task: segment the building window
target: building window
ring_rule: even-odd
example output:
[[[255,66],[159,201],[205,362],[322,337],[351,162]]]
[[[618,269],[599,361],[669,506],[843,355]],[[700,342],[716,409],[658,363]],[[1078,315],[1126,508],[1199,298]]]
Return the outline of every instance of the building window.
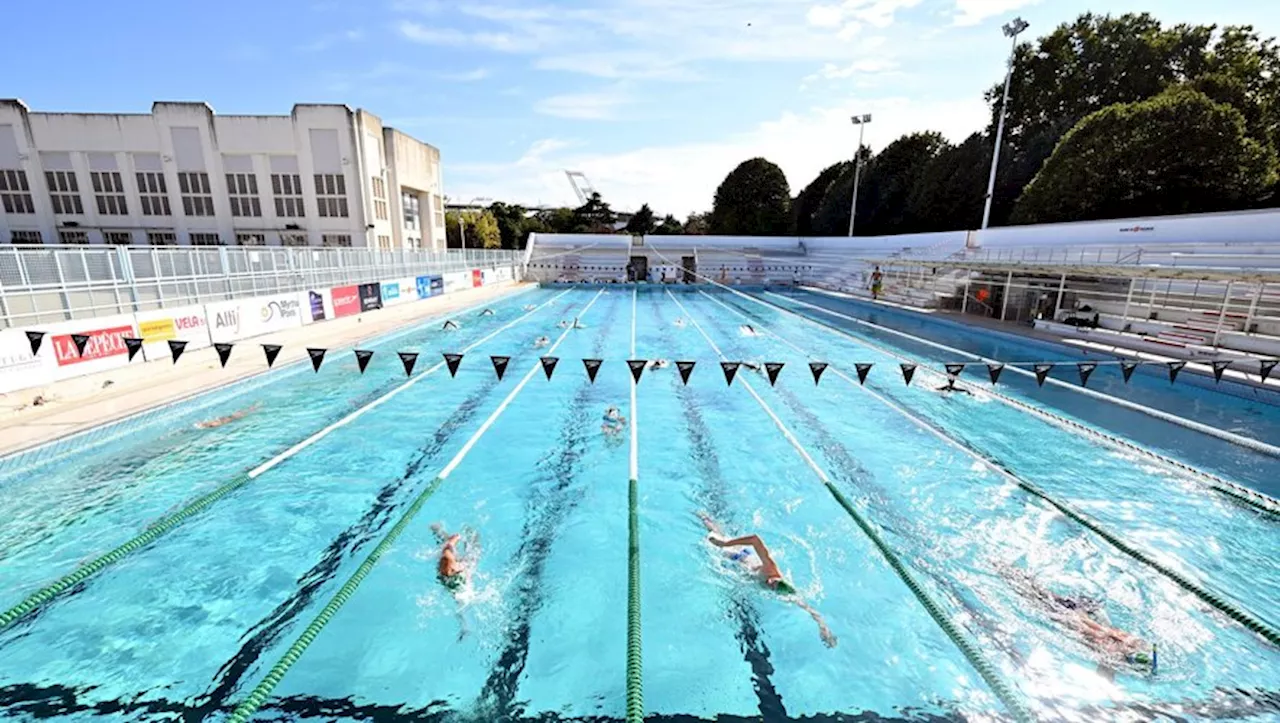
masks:
[[[99,215],[127,215],[128,211],[123,187],[121,173],[113,171],[92,171],[90,175]]]
[[[214,216],[214,209],[208,174],[203,172],[179,172],[178,177],[183,206],[184,216]]]
[[[435,227],[439,228],[444,226],[444,214],[440,212],[437,212],[434,214],[435,218]]]
[[[392,248],[391,236],[387,235],[380,235],[377,237],[378,243],[379,250],[391,250]]]
[[[25,171],[13,169],[0,170],[0,202],[6,214],[30,214],[34,213],[33,199],[29,187]]]
[[[251,173],[227,173],[226,178],[230,196],[231,210],[233,216],[248,217],[258,217],[262,216],[257,184],[255,175]]]
[[[271,179],[276,213],[276,217],[304,217],[304,212],[303,198],[299,174],[272,174]]]
[[[304,247],[309,245],[307,234],[291,233],[286,233],[281,235],[281,242],[283,246],[294,247]]]
[[[402,201],[404,228],[412,230],[418,230],[420,219],[420,212],[419,199],[417,195],[405,191],[402,195]]]
[[[236,233],[236,244],[242,246],[266,246],[265,234],[257,233]]]
[[[375,217],[379,220],[388,220],[389,216],[385,182],[379,175],[372,178],[373,201]]]
[[[319,217],[348,217],[348,206],[345,194],[345,177],[340,174],[315,174],[314,178],[319,212]]]
[[[15,230],[11,232],[11,243],[17,245],[38,245],[43,244],[42,233],[39,231]]]
[[[190,234],[190,242],[192,246],[217,246],[222,245],[222,241],[217,233],[198,233],[194,232]]]
[[[62,244],[67,245],[87,245],[89,242],[87,231],[71,230],[63,230],[59,232],[59,239]]]
[[[176,235],[174,232],[148,231],[147,236],[148,243],[153,246],[172,246],[176,245]]]
[[[80,215],[84,213],[81,199],[79,195],[78,183],[74,171],[46,171],[45,173],[54,214],[73,215]]]
[[[322,237],[322,245],[328,247],[352,247],[351,235],[347,234],[324,234]]]
[[[128,231],[103,231],[105,243],[113,245],[130,245],[132,242],[132,233]]]
[[[143,216],[171,216],[171,210],[165,178],[163,172],[137,172],[137,179]]]

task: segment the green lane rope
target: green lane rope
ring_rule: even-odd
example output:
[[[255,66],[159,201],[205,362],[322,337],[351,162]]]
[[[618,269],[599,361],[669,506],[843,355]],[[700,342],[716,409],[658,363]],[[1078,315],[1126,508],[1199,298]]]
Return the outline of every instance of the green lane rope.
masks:
[[[632,478],[629,482],[629,518],[628,571],[627,636],[626,667],[626,723],[643,723],[643,707],[640,583],[638,504],[638,481]]]
[[[251,481],[250,477],[246,474],[238,476],[175,513],[160,520],[138,535],[34,593],[13,607],[0,614],[0,631],[88,578],[156,540],[180,524]]]
[[[974,643],[961,632],[941,608],[921,586],[897,555],[869,523],[832,482],[824,482],[826,488],[859,527],[875,545],[882,555],[942,630],[960,650],[967,660],[1019,723],[1031,723],[1036,718],[1014,692],[997,673],[994,668],[982,655]]]
[[[401,518],[378,544],[270,670],[264,678],[236,708],[228,719],[228,723],[246,723],[266,700],[280,681],[334,616],[348,600],[385,553],[392,546],[421,508],[443,482],[443,477],[436,477],[416,498]]]

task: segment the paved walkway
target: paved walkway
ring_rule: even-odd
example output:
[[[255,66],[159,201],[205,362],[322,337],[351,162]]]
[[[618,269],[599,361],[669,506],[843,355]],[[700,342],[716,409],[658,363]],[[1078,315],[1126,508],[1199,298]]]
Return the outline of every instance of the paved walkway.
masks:
[[[190,396],[264,371],[265,363],[259,343],[272,343],[284,346],[275,363],[279,367],[307,356],[306,347],[336,348],[353,345],[430,316],[437,315],[511,293],[524,285],[509,283],[486,286],[239,341],[225,369],[220,367],[216,352],[212,347],[185,352],[176,365],[167,359],[147,362],[136,361],[128,366],[0,395],[0,454],[16,451],[153,407],[180,397]],[[38,406],[31,404],[38,395],[45,402]]]

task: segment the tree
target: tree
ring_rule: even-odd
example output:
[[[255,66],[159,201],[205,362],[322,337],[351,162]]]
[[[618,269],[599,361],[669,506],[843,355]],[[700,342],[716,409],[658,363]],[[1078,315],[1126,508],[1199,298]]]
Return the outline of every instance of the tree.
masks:
[[[1115,104],[1087,116],[1066,136],[1018,201],[1013,214],[1014,223],[1032,223],[1212,211],[1251,205],[1276,183],[1276,152],[1248,135],[1244,116],[1238,109],[1214,101],[1200,92],[1183,86],[1141,102]]]
[[[586,227],[579,228],[579,220],[572,209],[564,208],[555,208],[539,212],[537,217],[548,233],[582,233],[587,231]]]
[[[488,210],[480,211],[467,210],[463,211],[450,211],[446,213],[446,245],[450,248],[462,248],[465,244],[465,248],[499,248],[501,244],[501,236],[497,221]],[[463,235],[462,226],[465,226],[465,239]]]
[[[858,216],[855,230],[858,235],[880,235],[910,230],[906,213],[907,199],[928,163],[948,146],[941,135],[934,132],[907,134],[892,142],[864,165],[858,197]],[[831,185],[819,208],[815,226],[823,234],[842,235],[847,232],[855,169],[851,165]]]
[[[802,236],[815,235],[815,217],[828,190],[833,182],[851,167],[852,161],[840,161],[822,170],[815,179],[796,196],[792,203],[793,219],[791,232],[795,235]]]
[[[575,229],[582,229],[576,232],[599,233],[611,233],[616,230],[612,227],[616,220],[616,215],[607,203],[603,201],[599,193],[593,192],[589,199],[581,206],[572,211],[575,221]]]
[[[647,203],[646,203],[633,215],[625,227],[625,231],[632,234],[645,234],[652,233],[655,227],[655,221],[654,214]]]
[[[980,133],[975,133],[958,146],[948,146],[926,164],[907,199],[905,213],[915,231],[926,232],[979,228],[991,154],[991,141]]]
[[[711,231],[716,234],[747,236],[758,235],[765,236],[786,234],[790,221],[790,190],[785,176],[778,166],[763,158],[753,158],[742,163],[729,173],[716,190],[710,222]]]
[[[527,213],[526,209],[519,205],[500,202],[494,202],[489,206],[488,210],[496,220],[501,238],[501,247],[505,249],[519,249],[525,246],[529,231]]]
[[[672,215],[667,214],[651,233],[655,235],[679,235],[685,232],[681,223]]]
[[[710,213],[695,213],[689,215],[683,225],[683,234],[688,235],[705,235],[710,233]]]

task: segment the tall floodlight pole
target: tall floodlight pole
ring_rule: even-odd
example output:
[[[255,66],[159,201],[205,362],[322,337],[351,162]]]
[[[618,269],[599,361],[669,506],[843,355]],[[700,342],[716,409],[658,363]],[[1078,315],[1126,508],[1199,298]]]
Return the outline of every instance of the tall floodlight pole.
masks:
[[[863,146],[863,138],[866,125],[870,123],[872,118],[871,114],[853,115],[851,121],[859,127],[859,137],[857,149],[855,153],[855,176],[853,185],[848,236],[852,237],[854,233],[857,200],[862,160],[861,150]]]
[[[1018,35],[1029,27],[1028,23],[1020,17],[1016,17],[1002,27],[1004,34],[1012,39],[1012,46],[1007,69],[1000,114],[993,153],[993,157],[985,199],[983,216],[981,228],[984,230],[988,228],[990,216],[999,157],[1007,111],[1012,74],[1014,66]]]

